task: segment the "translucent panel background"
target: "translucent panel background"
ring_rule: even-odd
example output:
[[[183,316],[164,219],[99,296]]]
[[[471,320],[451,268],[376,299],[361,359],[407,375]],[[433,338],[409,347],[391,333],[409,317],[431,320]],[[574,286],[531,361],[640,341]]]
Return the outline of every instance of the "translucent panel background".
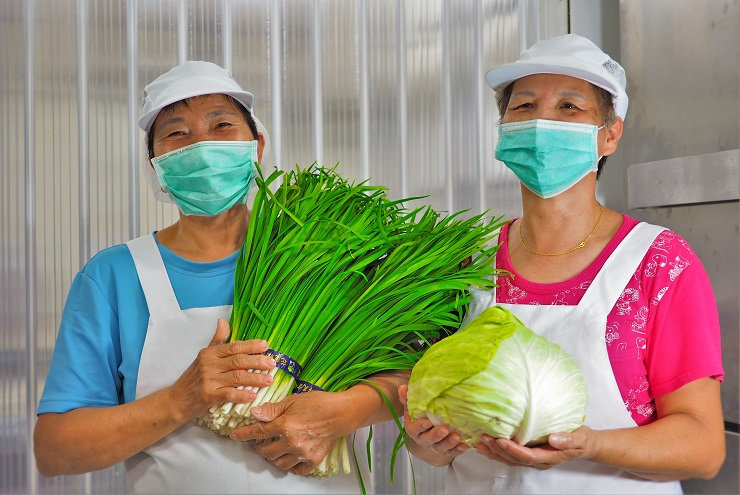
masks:
[[[4,0],[0,1],[0,333],[0,493],[124,493],[125,477],[120,466],[87,475],[42,479],[35,470],[31,439],[37,403],[44,383],[66,294],[76,272],[96,251],[172,223],[176,218],[175,207],[155,201],[142,175],[143,139],[136,125],[144,84],[182,60],[205,59],[228,67],[245,88],[255,93],[255,113],[269,131],[272,149],[265,160],[283,168],[318,162],[338,166],[343,175],[388,186],[393,197],[428,196],[424,201],[442,210],[468,209],[510,216],[518,214],[518,188],[512,176],[493,157],[497,117],[492,93],[482,79],[488,67],[515,59],[521,48],[541,35],[567,32],[566,2],[553,0],[284,0]],[[395,485],[387,483],[389,453],[397,432],[392,425],[377,427],[374,448],[376,485],[380,493],[411,493],[412,485],[404,455],[400,456]],[[415,462],[418,493],[440,492],[443,471]],[[547,23],[537,20],[546,11]]]

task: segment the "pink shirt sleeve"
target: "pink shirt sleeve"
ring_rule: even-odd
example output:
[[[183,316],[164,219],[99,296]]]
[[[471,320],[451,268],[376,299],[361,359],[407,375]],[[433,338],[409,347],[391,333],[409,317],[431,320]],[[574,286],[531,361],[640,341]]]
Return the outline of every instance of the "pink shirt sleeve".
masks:
[[[639,426],[656,420],[655,398],[672,392],[697,379],[711,376],[722,381],[721,344],[717,309],[709,280],[703,266],[687,242],[673,232],[666,230],[656,238],[622,293],[607,320],[606,342],[613,372],[627,409]]]
[[[701,262],[685,244],[681,243],[681,248],[669,256],[668,266],[653,279],[642,279],[654,286],[645,288],[648,293],[659,295],[660,299],[651,301],[656,307],[650,313],[648,324],[649,332],[647,345],[646,366],[653,396],[658,397],[672,392],[697,379],[709,376],[722,380],[724,375],[721,363],[721,340],[718,313],[709,279]],[[690,265],[682,269],[682,264],[690,258]]]

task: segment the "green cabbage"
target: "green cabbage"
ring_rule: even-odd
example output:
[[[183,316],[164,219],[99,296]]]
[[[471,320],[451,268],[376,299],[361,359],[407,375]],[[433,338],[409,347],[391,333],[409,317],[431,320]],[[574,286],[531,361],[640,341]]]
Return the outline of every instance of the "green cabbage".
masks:
[[[509,311],[498,305],[485,310],[466,327],[430,347],[412,370],[408,390],[408,410],[413,420],[426,415],[435,425],[447,424],[460,433],[465,443],[475,447],[483,433],[499,438],[510,438],[522,445],[533,445],[546,442],[549,433],[573,431],[584,423],[587,400],[586,387],[581,370],[574,360],[557,345],[529,329]]]

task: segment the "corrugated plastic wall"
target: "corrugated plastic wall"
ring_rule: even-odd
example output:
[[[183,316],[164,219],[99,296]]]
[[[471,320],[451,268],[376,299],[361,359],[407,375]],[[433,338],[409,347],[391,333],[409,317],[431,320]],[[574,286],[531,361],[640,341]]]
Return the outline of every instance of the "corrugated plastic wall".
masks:
[[[519,27],[531,25],[542,5],[558,13],[555,31],[566,32],[566,2],[535,0],[296,0],[286,1],[238,0],[2,0],[0,8],[0,354],[0,489],[3,493],[113,493],[125,491],[125,476],[119,467],[86,475],[42,479],[35,470],[31,438],[36,406],[45,379],[66,294],[75,273],[96,251],[172,223],[177,216],[172,206],[156,202],[140,174],[143,141],[136,124],[143,87],[149,80],[184,59],[210,60],[230,68],[242,85],[255,94],[255,111],[271,134],[271,153],[266,159],[284,168],[313,162],[334,165],[346,176],[388,186],[394,197],[430,195],[425,201],[442,210],[490,210],[494,215],[519,213],[517,181],[493,157],[497,116],[492,92],[484,85],[483,74],[488,67],[515,59],[521,48],[539,35]],[[391,426],[376,428],[376,488],[383,493],[408,493],[412,490],[406,465],[402,463],[395,485],[387,484],[388,453],[396,433]],[[443,471],[415,463],[418,492],[439,492]]]

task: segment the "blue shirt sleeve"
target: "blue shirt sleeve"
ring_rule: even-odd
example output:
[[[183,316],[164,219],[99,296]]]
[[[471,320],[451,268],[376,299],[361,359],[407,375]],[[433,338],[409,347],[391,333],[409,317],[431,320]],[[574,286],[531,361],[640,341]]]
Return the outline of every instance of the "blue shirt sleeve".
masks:
[[[128,284],[139,284],[132,259],[125,246],[116,246],[98,254],[75,277],[66,302],[46,384],[41,398],[38,413],[53,412],[63,412],[80,407],[101,407],[121,404],[123,400],[122,349],[120,343],[119,312],[132,310],[129,306],[136,306],[131,289],[122,294],[120,290]],[[121,297],[129,303],[122,306],[117,303]]]
[[[81,407],[107,407],[135,400],[139,363],[146,336],[149,319],[149,311],[132,256],[125,244],[103,250],[92,258],[74,279],[65,306],[49,371],[38,409],[38,414],[50,412],[61,413]],[[233,302],[233,279],[238,252],[224,259],[205,263],[194,262],[181,258],[163,246],[158,245],[166,270],[181,309],[227,305]]]

